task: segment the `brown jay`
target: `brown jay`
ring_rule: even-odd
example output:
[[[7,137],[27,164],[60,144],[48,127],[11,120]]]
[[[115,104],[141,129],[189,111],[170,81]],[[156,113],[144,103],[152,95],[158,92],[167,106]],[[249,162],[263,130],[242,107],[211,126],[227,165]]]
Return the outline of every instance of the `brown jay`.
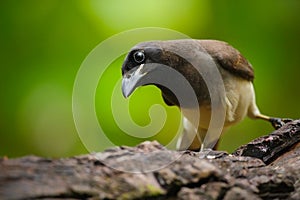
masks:
[[[199,120],[198,127],[194,127],[190,118],[183,113],[183,123],[184,129],[182,135],[178,140],[177,147],[180,150],[184,149],[197,150],[203,147],[203,143],[211,118],[211,99],[216,97],[220,98],[220,108],[224,109],[224,121],[222,131],[223,132],[229,127],[241,121],[247,116],[256,119],[262,119],[271,122],[276,129],[282,126],[288,119],[273,118],[260,113],[255,101],[255,94],[253,86],[254,73],[251,64],[242,56],[240,52],[225,42],[214,40],[201,40],[185,39],[183,40],[151,41],[139,43],[130,50],[122,66],[122,90],[124,97],[128,97],[137,87],[152,84],[158,87],[161,91],[165,103],[170,106],[174,105],[179,107],[181,111],[195,109],[199,109],[201,116]],[[183,103],[178,100],[177,96],[173,90],[160,83],[168,79],[170,72],[162,70],[162,66],[166,66],[178,72],[187,80],[194,91],[197,99],[197,103],[189,103],[189,94],[185,92],[184,87],[179,93],[187,99]],[[217,78],[216,71],[212,72],[208,69],[216,67],[223,83],[224,93],[212,91],[218,91],[219,85]],[[169,78],[178,89],[182,84],[182,80],[176,78]],[[208,90],[208,83],[214,86],[212,90]],[[192,133],[196,131],[196,136]],[[209,72],[202,73],[204,70]]]

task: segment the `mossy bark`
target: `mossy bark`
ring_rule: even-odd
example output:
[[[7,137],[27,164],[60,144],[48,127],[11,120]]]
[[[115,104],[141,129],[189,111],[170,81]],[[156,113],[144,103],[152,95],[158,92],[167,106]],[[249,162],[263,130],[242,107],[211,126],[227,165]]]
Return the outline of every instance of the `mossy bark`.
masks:
[[[268,135],[257,139],[241,147],[232,154],[218,151],[193,152],[187,151],[181,152],[168,150],[156,142],[145,142],[135,147],[119,147],[99,153],[60,159],[50,159],[33,156],[28,156],[15,159],[1,158],[0,163],[0,199],[229,199],[300,199],[300,120],[294,120]]]

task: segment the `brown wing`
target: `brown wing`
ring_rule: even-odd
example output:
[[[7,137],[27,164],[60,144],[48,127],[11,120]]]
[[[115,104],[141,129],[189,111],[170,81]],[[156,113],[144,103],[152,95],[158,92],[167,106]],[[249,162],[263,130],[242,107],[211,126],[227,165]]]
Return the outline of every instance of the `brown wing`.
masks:
[[[254,77],[254,72],[252,67],[250,63],[242,56],[240,52],[225,42],[214,40],[199,40],[199,41],[202,46],[213,58],[215,60],[225,69],[232,73],[233,74],[243,78],[250,81],[253,81]]]

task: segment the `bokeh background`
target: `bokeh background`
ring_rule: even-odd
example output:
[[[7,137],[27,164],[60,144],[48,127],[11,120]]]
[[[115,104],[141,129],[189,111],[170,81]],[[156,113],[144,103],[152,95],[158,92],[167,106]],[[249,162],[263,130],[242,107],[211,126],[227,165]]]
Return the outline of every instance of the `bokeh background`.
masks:
[[[253,65],[256,73],[255,84],[258,105],[263,113],[275,116],[295,118],[300,118],[300,94],[299,90],[300,56],[300,0],[290,0],[213,1],[205,0],[154,0],[150,1],[128,0],[72,0],[67,1],[51,0],[26,0],[21,1],[0,1],[0,96],[0,156],[14,157],[29,154],[53,157],[61,157],[87,153],[77,134],[72,115],[72,90],[76,74],[81,64],[90,51],[103,40],[122,31],[134,28],[151,26],[169,28],[183,33],[193,38],[216,39],[227,41],[242,52]],[[108,137],[118,145],[134,145],[143,140],[126,136],[111,119],[111,115],[109,97],[113,88],[112,84],[121,78],[120,66],[124,57],[120,57],[111,65],[104,77],[100,80],[96,96],[96,107],[99,118],[107,133]],[[221,139],[220,149],[230,151],[254,138],[272,131],[272,127],[267,122],[245,119],[242,123],[230,129]],[[136,91],[130,101],[131,115],[137,124],[146,125],[150,122],[147,109],[153,104],[159,103],[163,105],[159,91],[153,87],[145,87]],[[166,144],[180,123],[180,115],[177,108],[166,108],[168,119],[164,128],[157,136],[148,139],[156,139]]]

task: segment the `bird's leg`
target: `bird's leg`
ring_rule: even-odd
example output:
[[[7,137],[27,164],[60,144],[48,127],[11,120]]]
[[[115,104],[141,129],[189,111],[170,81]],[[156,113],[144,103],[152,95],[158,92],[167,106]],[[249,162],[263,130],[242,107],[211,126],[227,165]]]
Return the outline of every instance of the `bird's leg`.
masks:
[[[196,148],[197,147],[199,148],[195,149],[191,149],[194,151],[207,152],[211,152],[212,150],[216,150],[218,146],[218,139],[214,140],[209,143],[206,143],[205,145],[205,138],[207,135],[208,130],[199,127],[197,133],[197,137],[195,137],[193,142],[191,146],[190,146],[191,148],[193,144],[197,144]],[[191,150],[190,147],[189,149]]]
[[[292,121],[292,119],[288,118],[277,118],[271,117],[261,114],[257,114],[255,117],[259,119],[263,119],[264,120],[269,121],[276,130],[280,128],[286,123]]]
[[[179,139],[178,139],[176,148],[178,149],[176,150],[188,150],[186,149],[193,151],[199,151],[201,144],[201,143],[197,135],[197,130],[187,118],[183,117],[183,132]]]
[[[248,111],[248,115],[250,118],[259,119],[261,119],[270,122],[272,125],[276,130],[280,128],[286,123],[292,121],[292,119],[286,118],[278,118],[272,117],[265,115],[261,114],[255,102],[255,98],[254,89],[253,92],[253,97],[252,102],[250,106]]]
[[[183,118],[183,125],[184,127],[183,132],[180,138],[178,139],[177,144],[177,149],[180,150],[187,150],[198,152],[203,150],[204,149],[205,149],[203,142],[205,136],[207,132],[207,130],[205,129],[200,129],[202,128],[197,129],[185,118]]]

